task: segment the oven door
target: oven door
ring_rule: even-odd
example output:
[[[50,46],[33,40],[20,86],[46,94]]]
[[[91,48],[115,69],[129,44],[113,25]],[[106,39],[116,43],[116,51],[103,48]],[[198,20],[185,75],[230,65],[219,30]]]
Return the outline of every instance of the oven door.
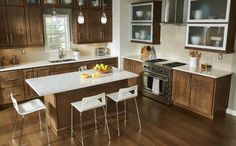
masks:
[[[169,82],[169,78],[160,74],[155,73],[147,71],[144,71],[143,74],[143,87],[145,91],[146,89],[146,91],[156,95],[160,95],[161,96],[166,97],[167,87]]]

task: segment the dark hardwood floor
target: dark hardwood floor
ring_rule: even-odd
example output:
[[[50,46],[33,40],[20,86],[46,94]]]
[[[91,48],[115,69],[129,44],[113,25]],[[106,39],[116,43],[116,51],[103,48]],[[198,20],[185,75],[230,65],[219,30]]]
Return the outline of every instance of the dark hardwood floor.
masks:
[[[129,117],[126,124],[121,121],[121,136],[118,137],[115,129],[116,125],[114,124],[109,124],[112,138],[112,140],[109,144],[109,142],[104,128],[100,128],[97,133],[93,131],[88,132],[89,136],[85,138],[85,145],[94,146],[102,146],[106,145],[113,146],[182,146],[236,146],[236,117],[228,115],[216,117],[214,120],[210,120],[179,108],[172,106],[169,107],[144,97],[140,97],[138,101],[142,125],[142,129],[139,133],[138,123],[135,112],[133,100],[129,101]],[[23,144],[28,146],[47,145],[47,139],[44,131],[40,133],[40,127],[39,127],[37,114],[33,114],[25,118],[25,129],[23,135]],[[15,114],[14,108],[8,108],[0,111],[0,146],[18,145],[18,139],[13,140],[11,139]],[[63,136],[57,137],[50,130],[51,138],[51,146],[67,146],[81,145],[75,140],[71,140],[69,132]]]

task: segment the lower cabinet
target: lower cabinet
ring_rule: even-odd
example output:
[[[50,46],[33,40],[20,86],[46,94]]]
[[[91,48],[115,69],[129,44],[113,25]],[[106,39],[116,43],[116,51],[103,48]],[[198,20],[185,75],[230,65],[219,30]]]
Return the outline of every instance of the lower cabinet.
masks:
[[[139,77],[137,78],[131,79],[130,78],[128,82],[129,86],[138,85],[140,91],[141,89],[142,91],[142,80],[141,82],[142,74],[141,76],[142,70],[142,63],[137,61],[125,58],[123,60],[123,66],[124,70],[138,74],[139,74]]]
[[[32,90],[31,88],[25,80],[28,79],[37,77],[41,77],[49,75],[49,68],[47,67],[41,67],[39,68],[35,68],[25,69],[23,70],[24,84],[25,97],[26,99],[30,99],[38,97],[38,95],[34,92],[33,88]]]
[[[25,99],[24,91],[23,80],[22,72],[20,69],[19,71],[15,71],[1,72],[0,75],[0,105],[5,104],[11,103],[11,101],[10,94],[13,93],[17,100],[18,101],[26,100]]]
[[[225,113],[227,107],[230,89],[231,75],[226,76],[219,78],[212,78],[185,72],[174,70],[173,73],[173,84],[172,95],[174,102],[175,105],[182,107],[199,114],[209,118],[213,119],[215,114],[220,113]]]

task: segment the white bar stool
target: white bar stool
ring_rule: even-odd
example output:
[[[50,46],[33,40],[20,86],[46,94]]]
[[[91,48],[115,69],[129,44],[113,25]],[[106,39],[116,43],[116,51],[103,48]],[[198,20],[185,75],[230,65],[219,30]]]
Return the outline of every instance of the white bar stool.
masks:
[[[107,97],[108,97],[114,101],[115,103],[116,101],[116,108],[117,124],[118,136],[120,136],[119,122],[119,118],[118,103],[122,101],[124,101],[125,118],[126,121],[126,100],[132,99],[136,100],[135,101],[136,110],[139,124],[140,131],[141,129],[141,124],[138,108],[136,97],[138,96],[138,86],[136,85],[134,86],[133,86],[126,88],[119,89],[119,92],[115,92],[107,95]]]
[[[36,99],[20,104],[17,103],[17,101],[14,96],[12,92],[11,95],[11,99],[13,103],[13,105],[17,113],[16,112],[16,116],[15,121],[13,134],[12,139],[15,139],[16,128],[17,124],[17,119],[18,115],[21,116],[22,120],[21,127],[19,143],[20,146],[22,141],[22,136],[24,120],[25,116],[32,113],[38,112],[39,119],[40,123],[40,128],[42,132],[42,124],[41,120],[40,111],[45,111],[45,127],[47,135],[48,141],[48,145],[50,145],[50,137],[48,129],[47,121],[46,108],[44,104],[38,99]]]
[[[80,137],[82,145],[84,145],[83,134],[83,129],[82,114],[83,112],[88,111],[93,109],[94,110],[95,124],[96,131],[97,129],[96,109],[98,108],[100,108],[102,107],[104,112],[105,120],[105,124],[107,131],[109,140],[110,142],[110,134],[107,119],[107,115],[105,110],[106,102],[105,97],[105,93],[103,93],[98,95],[88,97],[84,97],[82,100],[77,102],[71,103],[71,137],[73,137],[73,134],[76,134],[73,129],[73,108],[74,108],[80,112],[80,133],[81,137]]]

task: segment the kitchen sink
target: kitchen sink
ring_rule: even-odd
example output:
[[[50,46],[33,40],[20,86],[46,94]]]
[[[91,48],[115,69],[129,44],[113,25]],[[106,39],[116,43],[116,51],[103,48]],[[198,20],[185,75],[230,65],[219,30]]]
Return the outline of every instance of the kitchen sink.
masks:
[[[76,61],[75,59],[57,59],[59,60],[54,60],[48,61],[51,63],[58,63],[63,62]]]

